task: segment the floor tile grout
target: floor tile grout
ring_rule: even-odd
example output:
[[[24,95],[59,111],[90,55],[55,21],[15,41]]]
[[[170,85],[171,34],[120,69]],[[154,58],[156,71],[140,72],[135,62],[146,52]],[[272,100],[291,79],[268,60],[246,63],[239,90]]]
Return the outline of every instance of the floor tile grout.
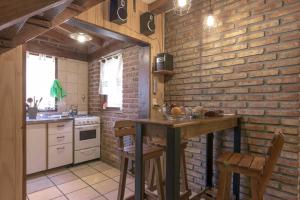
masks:
[[[112,175],[111,177],[106,174],[103,173],[103,172],[114,169],[119,171],[120,170],[112,166],[101,161],[100,160],[99,164],[92,165],[94,163],[85,163],[86,167],[81,168],[72,170],[72,167],[68,168],[61,168],[57,170],[66,170],[66,172],[62,173],[57,172],[58,174],[54,176],[51,176],[50,172],[45,172],[40,174],[40,178],[41,177],[45,176],[45,179],[49,181],[53,184],[52,186],[48,187],[26,194],[29,200],[30,200],[29,195],[46,190],[52,187],[55,187],[62,195],[58,197],[53,198],[53,199],[61,197],[66,197],[64,198],[69,199],[67,195],[87,188],[91,188],[99,196],[92,199],[103,198],[107,200],[108,200],[105,195],[107,195],[112,192],[113,192],[119,189],[118,188],[107,192],[102,194],[103,193],[98,192],[93,186],[102,182],[110,180],[111,181],[115,183],[119,184],[117,180],[114,179],[119,176],[121,175],[119,174],[115,176]],[[58,186],[72,182],[78,180],[79,180],[86,184],[87,186],[71,192],[65,194]],[[55,177],[63,175],[69,173],[70,173],[76,177],[76,179],[74,180],[68,181],[61,184],[56,184],[53,179]],[[92,176],[98,174],[98,173],[108,179],[106,179],[99,182],[93,184],[89,184],[87,180],[86,182],[83,178],[90,176]],[[86,168],[90,168],[96,171],[95,172],[95,173],[90,174],[81,177],[75,173],[77,170],[81,170]],[[104,170],[100,170],[96,168],[95,167],[95,166],[103,164],[110,166],[108,168]],[[127,186],[127,185],[126,185],[126,189],[132,192],[134,192],[129,188]],[[29,184],[31,184],[40,180],[35,180],[37,181],[30,182]],[[76,165],[78,166],[73,166],[74,168],[79,166],[81,165]],[[39,176],[38,176],[34,178],[39,178]],[[54,172],[55,174],[55,169]]]

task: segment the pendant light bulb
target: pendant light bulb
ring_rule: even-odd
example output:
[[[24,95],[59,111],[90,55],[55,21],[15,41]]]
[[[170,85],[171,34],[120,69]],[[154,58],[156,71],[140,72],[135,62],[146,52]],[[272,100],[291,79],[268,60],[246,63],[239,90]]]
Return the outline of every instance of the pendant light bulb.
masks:
[[[177,0],[178,2],[177,1],[178,6],[182,8],[186,6],[187,4],[187,0]]]
[[[215,17],[211,14],[210,13],[207,17],[206,24],[208,27],[214,27],[216,22]]]

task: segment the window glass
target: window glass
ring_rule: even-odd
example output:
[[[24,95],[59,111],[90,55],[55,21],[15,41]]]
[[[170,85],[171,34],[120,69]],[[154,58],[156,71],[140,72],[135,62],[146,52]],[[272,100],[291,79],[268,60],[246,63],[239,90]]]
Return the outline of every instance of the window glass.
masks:
[[[103,95],[107,95],[107,107],[120,108],[122,107],[122,86],[123,76],[122,78],[123,72],[123,61],[122,56],[123,55],[119,54],[115,56],[112,56],[111,58],[100,61],[100,77],[99,94]]]
[[[46,111],[51,110],[55,110],[55,98],[50,96],[50,90],[54,80],[56,76],[56,64],[55,57],[39,54],[35,54],[27,52],[26,55],[26,99],[35,97],[36,100],[43,98],[37,109]]]

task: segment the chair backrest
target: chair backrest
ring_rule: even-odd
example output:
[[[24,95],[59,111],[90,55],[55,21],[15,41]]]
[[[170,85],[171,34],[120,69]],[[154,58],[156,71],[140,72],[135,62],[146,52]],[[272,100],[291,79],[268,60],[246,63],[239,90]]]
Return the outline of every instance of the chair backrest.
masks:
[[[262,192],[264,192],[267,184],[272,175],[272,173],[274,169],[278,159],[280,157],[281,151],[283,147],[284,143],[284,139],[283,130],[281,129],[277,129],[271,142],[271,144],[268,150],[266,161],[263,172],[262,177],[261,184],[262,182]]]
[[[126,136],[131,136],[133,141],[134,141],[134,137],[136,132],[135,126],[136,126],[134,122],[127,120],[119,120],[121,121],[116,121],[114,127],[114,135],[117,137],[119,137],[119,148],[123,148],[124,146],[123,141],[123,137]]]
[[[116,137],[120,137],[132,135],[135,135],[135,123],[131,121],[127,120],[119,120],[121,121],[116,121],[114,127],[114,133]]]

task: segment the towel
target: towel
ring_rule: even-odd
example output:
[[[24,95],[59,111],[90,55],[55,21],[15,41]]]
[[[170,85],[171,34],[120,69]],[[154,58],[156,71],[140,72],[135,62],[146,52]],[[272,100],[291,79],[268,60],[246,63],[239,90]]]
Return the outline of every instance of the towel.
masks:
[[[61,84],[59,80],[55,79],[51,88],[50,92],[51,96],[59,99],[60,100],[66,96],[66,93],[64,89],[63,89]]]

